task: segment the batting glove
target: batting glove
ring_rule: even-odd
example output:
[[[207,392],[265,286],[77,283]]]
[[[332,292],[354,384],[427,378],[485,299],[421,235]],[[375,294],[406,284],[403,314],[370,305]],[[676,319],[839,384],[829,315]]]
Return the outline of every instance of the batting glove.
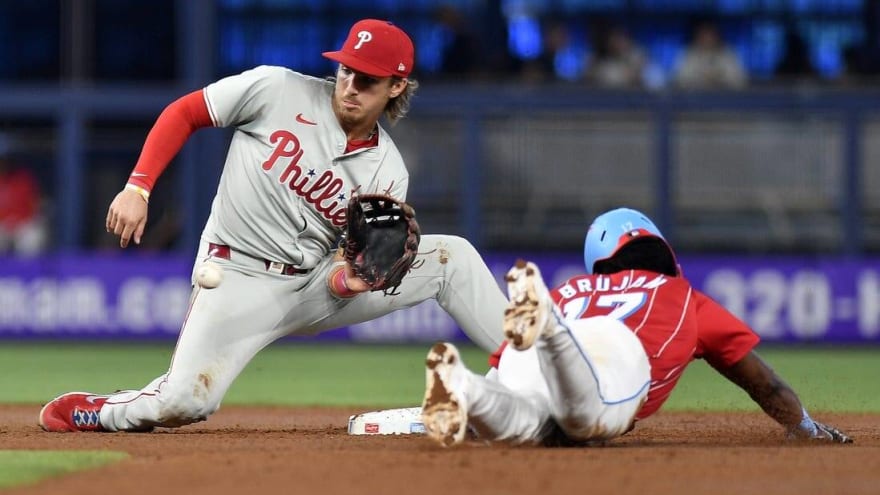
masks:
[[[853,443],[853,441],[850,437],[839,430],[833,427],[819,422],[813,421],[816,429],[816,434],[811,438],[829,441],[835,443]]]
[[[789,431],[789,438],[809,439],[837,443],[854,443],[850,437],[834,427],[821,423],[812,419],[804,409],[803,411],[803,417],[801,422],[795,427]]]

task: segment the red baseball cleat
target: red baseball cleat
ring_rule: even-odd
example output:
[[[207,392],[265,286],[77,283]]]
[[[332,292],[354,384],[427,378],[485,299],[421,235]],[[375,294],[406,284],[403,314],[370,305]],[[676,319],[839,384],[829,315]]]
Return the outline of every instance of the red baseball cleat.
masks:
[[[101,408],[107,400],[107,396],[103,396],[81,392],[71,392],[62,395],[49,402],[41,409],[39,417],[39,424],[44,431],[51,432],[106,431],[101,424],[99,414]]]

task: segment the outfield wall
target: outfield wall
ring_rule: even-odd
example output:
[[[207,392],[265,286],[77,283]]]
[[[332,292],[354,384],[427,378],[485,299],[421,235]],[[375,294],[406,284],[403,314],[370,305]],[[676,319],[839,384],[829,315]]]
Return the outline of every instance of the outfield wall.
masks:
[[[190,257],[123,255],[112,257],[85,255],[30,259],[0,259],[0,340],[63,339],[106,340],[152,339],[174,339],[186,310],[190,289]],[[681,260],[686,276],[698,287],[743,318],[760,334],[765,342],[880,343],[880,258],[854,259],[831,257],[752,257],[684,256]],[[369,322],[328,332],[315,338],[322,341],[393,342],[425,342],[466,339],[453,322],[433,301]],[[582,270],[580,256],[537,254],[530,258],[539,263],[548,281],[557,283]],[[517,255],[493,253],[485,258],[499,282]]]

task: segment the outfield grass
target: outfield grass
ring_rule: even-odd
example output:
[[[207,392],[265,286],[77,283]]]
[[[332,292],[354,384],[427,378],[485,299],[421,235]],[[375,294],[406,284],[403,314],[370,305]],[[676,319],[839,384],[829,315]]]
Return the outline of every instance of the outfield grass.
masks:
[[[306,344],[284,341],[261,352],[232,386],[223,404],[288,405],[333,405],[393,407],[418,405],[423,393],[423,359],[430,345],[402,346]],[[39,404],[63,392],[77,390],[104,393],[120,389],[140,388],[167,369],[174,343],[157,344],[31,344],[7,343],[0,345],[0,402]],[[798,393],[811,410],[837,412],[880,412],[880,396],[876,379],[880,376],[880,347],[860,348],[796,348],[762,347],[757,351]],[[724,379],[700,360],[690,365],[664,410],[758,410],[745,393]],[[475,371],[484,372],[488,369],[484,353],[471,346],[461,346],[464,361]]]
[[[880,390],[876,377],[880,377],[880,347],[858,348],[803,348],[761,347],[756,351],[797,393],[804,404],[810,411],[843,412],[880,412]],[[691,363],[667,403],[663,406],[663,410],[688,410],[735,411],[760,410],[742,390],[724,378],[702,360]]]
[[[233,385],[224,401],[228,405],[340,405],[365,407],[398,407],[418,405],[423,394],[424,374],[423,361],[429,345],[401,346],[301,344],[284,341],[261,352]],[[174,343],[150,344],[38,344],[0,343],[0,401],[5,403],[40,404],[63,392],[77,390],[105,393],[119,389],[140,388],[167,369]],[[793,348],[760,348],[758,353],[792,385],[809,409],[815,412],[880,412],[880,396],[876,379],[880,376],[880,347],[840,349]],[[34,482],[42,478],[94,467],[125,458],[126,454],[119,452],[0,451],[0,489]],[[664,408],[668,410],[723,411],[759,410],[745,393],[724,379],[701,360],[691,364]],[[488,369],[485,353],[471,346],[461,346],[464,361],[475,371],[484,372]]]
[[[96,467],[125,458],[127,454],[120,452],[81,451],[37,451],[15,450],[0,450],[0,489],[32,483],[43,479],[68,473]]]

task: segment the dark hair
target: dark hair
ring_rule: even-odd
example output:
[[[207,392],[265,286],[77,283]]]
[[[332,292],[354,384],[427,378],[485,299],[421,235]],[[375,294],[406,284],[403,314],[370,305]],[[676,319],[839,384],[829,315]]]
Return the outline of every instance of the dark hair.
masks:
[[[674,256],[668,245],[662,239],[655,237],[641,237],[630,241],[611,257],[603,260],[599,260],[594,263],[593,274],[610,274],[625,270],[646,270],[673,276],[678,276],[678,266]]]

